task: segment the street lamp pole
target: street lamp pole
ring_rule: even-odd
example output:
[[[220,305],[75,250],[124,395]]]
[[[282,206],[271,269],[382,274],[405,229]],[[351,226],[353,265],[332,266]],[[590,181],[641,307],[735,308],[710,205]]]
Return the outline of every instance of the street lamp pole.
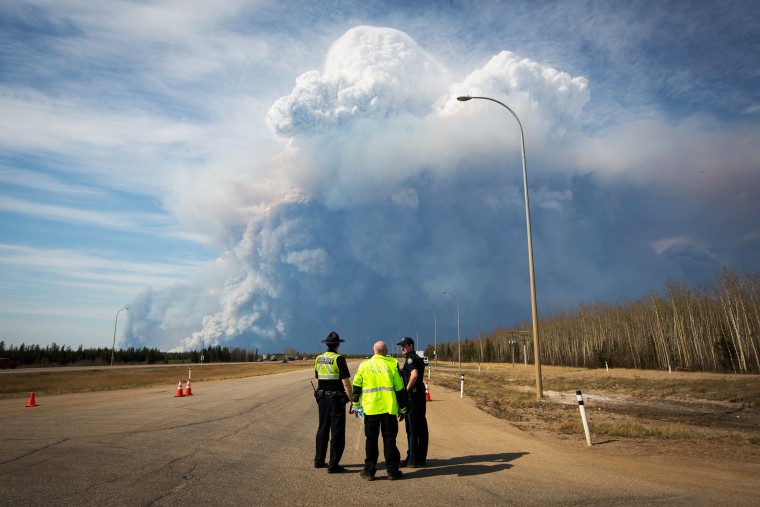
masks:
[[[502,106],[508,110],[516,120],[520,129],[522,156],[522,162],[524,186],[524,193],[526,217],[528,253],[531,298],[533,334],[534,344],[534,351],[536,371],[536,383],[537,397],[539,400],[543,398],[541,367],[539,349],[539,337],[536,294],[535,280],[533,258],[532,237],[530,219],[528,185],[526,162],[524,133],[522,125],[516,113],[507,105],[493,98],[477,96],[473,97],[469,96],[459,96],[456,100],[463,101],[468,101],[472,99],[480,99],[494,102]]]
[[[416,337],[415,346],[418,347],[419,347],[419,329],[418,325],[415,321],[411,320],[408,321],[413,324],[415,324],[414,325],[416,329]]]
[[[426,306],[420,307],[424,309],[428,309],[433,313],[434,319],[434,355],[435,365],[437,368],[437,320],[435,311],[430,307]]]
[[[116,329],[117,324],[118,320],[118,316],[121,311],[130,309],[127,307],[122,307],[117,313],[115,318],[114,335],[112,348],[112,352],[110,365],[113,366],[115,349]]]
[[[457,315],[458,337],[458,351],[459,369],[461,372],[461,343],[460,320],[460,310],[459,299],[455,294],[445,291],[442,294],[447,295],[454,297],[457,303]]]
[[[206,328],[204,324],[204,327],[202,335],[202,347],[200,355],[200,363],[202,364],[204,361],[205,340],[206,332]]]

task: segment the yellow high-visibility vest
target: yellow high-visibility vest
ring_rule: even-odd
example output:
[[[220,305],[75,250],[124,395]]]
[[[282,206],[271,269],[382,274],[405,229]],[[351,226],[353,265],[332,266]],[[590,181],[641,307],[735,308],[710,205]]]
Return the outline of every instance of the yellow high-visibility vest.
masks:
[[[361,363],[354,378],[353,385],[362,388],[361,405],[365,415],[390,414],[395,415],[399,413],[399,407],[395,392],[403,389],[403,381],[399,373],[397,360],[393,358],[375,354],[372,358]]]
[[[318,356],[315,360],[315,372],[316,370],[318,380],[340,380],[340,374],[336,360],[341,356],[334,352],[328,351]]]

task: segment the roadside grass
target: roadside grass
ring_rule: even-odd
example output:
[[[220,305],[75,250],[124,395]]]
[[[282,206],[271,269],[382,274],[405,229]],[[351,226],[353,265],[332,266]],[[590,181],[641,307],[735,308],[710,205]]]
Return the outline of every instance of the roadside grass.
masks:
[[[572,395],[579,389],[611,396],[617,395],[652,400],[663,400],[728,402],[756,408],[760,405],[760,383],[756,376],[701,374],[692,378],[674,378],[666,372],[662,374],[648,372],[644,374],[629,370],[590,370],[573,368],[543,367],[542,376],[544,392],[550,391]],[[480,409],[527,431],[546,431],[558,434],[582,436],[584,432],[577,405],[558,402],[545,398],[540,401],[536,399],[534,370],[508,365],[470,365],[464,366],[461,372],[465,377],[465,396],[472,398]],[[675,423],[640,417],[623,407],[618,412],[607,408],[588,411],[592,433],[595,437],[607,437],[677,441],[706,440],[760,445],[760,434],[747,433]],[[455,391],[460,391],[460,372],[456,367],[447,365],[433,369],[432,378],[436,384]]]
[[[741,403],[751,407],[760,407],[760,384],[756,377],[729,378],[689,379],[654,379],[637,377],[625,378],[612,376],[607,378],[598,377],[585,382],[584,390],[597,390],[622,393],[635,392],[639,398],[667,399],[671,398]],[[570,378],[559,376],[551,379],[552,390],[565,391],[577,389],[577,382]]]
[[[313,368],[313,361],[292,361],[287,363],[273,362],[243,363],[220,363],[164,366],[100,367],[88,369],[59,368],[54,371],[20,370],[7,374],[0,374],[0,399],[28,397],[30,392],[45,395],[113,390],[162,385],[176,386],[180,378],[185,382],[188,377],[189,369],[192,368],[191,377],[192,383],[255,376]]]

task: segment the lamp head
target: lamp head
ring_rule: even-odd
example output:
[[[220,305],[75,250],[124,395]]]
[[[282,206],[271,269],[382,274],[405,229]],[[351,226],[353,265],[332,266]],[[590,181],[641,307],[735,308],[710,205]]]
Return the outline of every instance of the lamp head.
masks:
[[[472,99],[472,97],[468,95],[466,96],[461,96],[457,97],[457,100],[460,101],[468,101]]]

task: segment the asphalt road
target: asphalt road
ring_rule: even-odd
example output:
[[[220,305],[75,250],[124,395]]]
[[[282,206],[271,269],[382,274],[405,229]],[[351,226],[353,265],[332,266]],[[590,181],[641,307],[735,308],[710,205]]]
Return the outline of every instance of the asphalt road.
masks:
[[[433,377],[428,413],[431,441],[427,469],[405,469],[404,481],[387,481],[381,468],[374,483],[359,478],[364,456],[364,439],[360,422],[349,416],[346,449],[342,463],[348,467],[347,473],[330,475],[312,467],[317,410],[310,387],[311,372],[292,372],[259,377],[210,382],[193,382],[193,396],[176,398],[176,384],[163,387],[37,398],[38,407],[26,408],[26,400],[0,400],[0,505],[170,505],[175,506],[210,505],[447,505],[757,505],[760,495],[759,467],[745,464],[729,470],[671,457],[619,457],[585,446],[584,438],[572,449],[543,442],[475,409],[468,399],[460,400],[459,393],[437,388]],[[402,429],[399,447],[403,455],[406,449]]]

